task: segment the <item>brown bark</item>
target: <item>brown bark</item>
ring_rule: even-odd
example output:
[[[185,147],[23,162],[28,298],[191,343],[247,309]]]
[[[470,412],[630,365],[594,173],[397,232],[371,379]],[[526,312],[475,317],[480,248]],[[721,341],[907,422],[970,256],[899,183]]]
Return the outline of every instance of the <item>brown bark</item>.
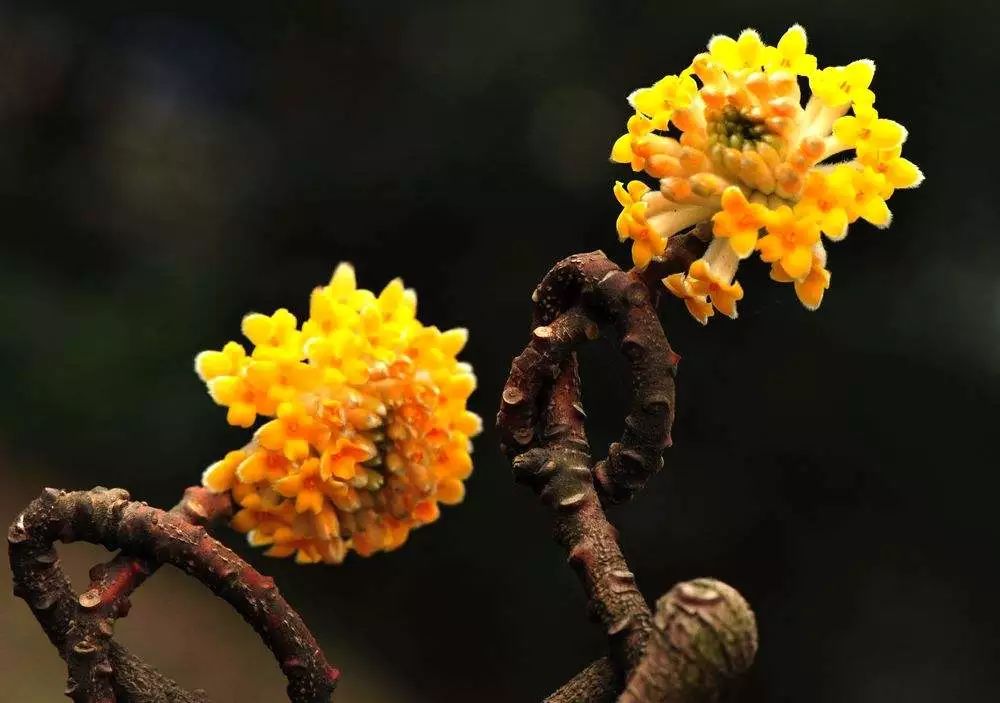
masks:
[[[748,604],[736,590],[714,579],[699,579],[677,585],[658,601],[651,635],[643,660],[630,677],[625,691],[619,699],[619,703],[707,703],[718,700],[724,683],[743,673],[750,667],[757,649],[757,634],[754,616]]]
[[[615,529],[608,522],[593,483],[591,461],[584,430],[575,357],[567,360],[552,389],[543,418],[544,445],[520,454],[513,464],[516,479],[531,486],[552,509],[556,541],[564,548],[588,595],[591,616],[602,624],[608,636],[611,655],[619,671],[629,671],[638,664],[645,646],[651,615],[620,550]]]
[[[128,494],[120,489],[97,488],[86,492],[69,492],[47,489],[21,513],[7,534],[15,594],[25,599],[56,648],[64,653],[78,606],[88,610],[103,608],[119,612],[127,584],[137,585],[143,577],[129,574],[124,562],[113,561],[112,571],[121,575],[108,595],[89,590],[77,598],[60,566],[52,543],[83,540],[134,555],[147,562],[170,563],[195,577],[235,608],[258,633],[274,655],[288,680],[288,698],[295,703],[325,703],[331,699],[340,672],[327,663],[312,635],[277,590],[272,580],[262,575],[208,535],[203,527],[192,525],[182,511],[170,513],[128,500]],[[112,643],[105,662],[80,662],[101,649],[84,639],[73,658],[75,670],[99,677],[113,677],[114,692],[124,701],[205,701],[201,693],[187,693]],[[66,693],[78,701],[96,701],[95,695],[106,695],[107,687],[88,690],[89,678],[83,682],[71,681]],[[105,626],[96,626],[96,636],[111,637],[111,626],[104,617]]]
[[[698,230],[672,238],[664,257],[642,271],[623,272],[600,251],[571,256],[557,263],[542,280],[532,296],[535,306],[533,340],[515,362],[503,392],[498,420],[502,449],[511,457],[538,444],[537,430],[540,408],[536,402],[544,384],[553,378],[560,359],[582,342],[581,331],[590,339],[596,338],[598,329],[611,330],[628,365],[632,396],[621,439],[610,446],[607,458],[595,465],[594,477],[602,502],[621,502],[630,499],[663,464],[662,450],[669,445],[674,406],[674,378],[679,357],[670,348],[656,314],[655,303],[661,289],[660,278],[684,269],[705,250]],[[538,339],[539,331],[547,335],[558,324],[554,338]],[[561,327],[572,326],[563,339]],[[571,315],[572,320],[558,321]]]
[[[679,584],[660,602],[673,604],[668,616],[658,613],[656,625],[619,548],[616,531],[607,520],[602,504],[629,500],[662,465],[662,450],[669,445],[674,406],[674,378],[679,358],[670,348],[655,310],[663,276],[684,270],[705,251],[703,231],[698,229],[671,239],[665,256],[643,271],[622,272],[600,252],[574,255],[556,264],[534,291],[534,327],[529,345],[514,361],[503,391],[497,421],[502,450],[510,457],[516,479],[531,486],[552,510],[556,541],[565,548],[589,598],[591,615],[601,622],[608,634],[610,657],[595,661],[547,699],[551,703],[614,701],[629,680],[629,703],[648,700],[692,703],[706,699],[698,696],[719,693],[735,668],[704,667],[699,648],[717,632],[712,621],[693,621],[691,615],[751,612],[732,588],[712,581],[725,596],[697,607],[678,599],[709,582]],[[597,339],[601,330],[611,331],[628,363],[632,397],[621,439],[611,445],[606,459],[594,465],[587,445],[575,349],[586,340]],[[756,628],[751,615],[729,618],[739,643],[754,642],[739,649],[748,666],[755,650]],[[677,623],[688,623],[690,638],[674,638],[671,629]],[[674,690],[674,698],[662,698],[660,691]],[[657,642],[646,649],[651,633]]]
[[[75,701],[89,701],[95,703],[113,703],[116,699],[112,664],[109,651],[115,620],[128,614],[131,593],[159,568],[160,563],[151,559],[121,553],[107,563],[95,566],[90,570],[91,585],[78,599],[77,611],[67,634],[64,655],[69,672],[68,690]],[[228,494],[215,494],[202,487],[188,487],[181,501],[170,511],[189,523],[205,527],[232,515],[232,503]]]
[[[616,700],[620,686],[620,678],[609,658],[605,657],[595,661],[581,671],[554,693],[544,699],[544,703],[611,703]]]

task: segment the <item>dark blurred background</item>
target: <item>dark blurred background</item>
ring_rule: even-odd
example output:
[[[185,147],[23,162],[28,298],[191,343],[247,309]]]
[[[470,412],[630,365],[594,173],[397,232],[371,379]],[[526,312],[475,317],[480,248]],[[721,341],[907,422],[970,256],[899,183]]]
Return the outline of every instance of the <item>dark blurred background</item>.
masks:
[[[792,22],[803,22],[822,65],[875,57],[878,108],[910,127],[907,153],[929,176],[922,188],[892,198],[895,221],[887,232],[860,223],[829,253],[834,283],[819,313],[809,313],[755,261],[743,266],[741,319],[699,326],[669,300],[661,314],[681,362],[675,442],[665,469],[632,504],[614,513],[627,556],[651,600],[682,579],[713,574],[740,588],[758,614],[762,650],[742,696],[745,701],[922,702],[997,700],[998,615],[992,581],[998,536],[996,427],[1000,406],[1000,291],[996,185],[997,6],[981,3],[698,3],[511,0],[491,3],[304,0],[285,2],[0,2],[0,414],[0,517],[6,522],[43,487],[126,486],[136,498],[169,507],[207,464],[246,437],[228,426],[192,371],[193,354],[235,337],[245,311],[306,310],[308,294],[342,259],[355,262],[362,284],[376,289],[398,274],[418,290],[424,322],[472,329],[467,354],[481,381],[472,405],[486,419],[466,500],[395,553],[318,569],[267,559],[224,530],[223,539],[275,578],[344,672],[344,701],[525,701],[539,699],[605,650],[602,634],[585,617],[582,591],[549,535],[549,519],[532,494],[513,485],[491,424],[509,361],[526,340],[532,287],[556,259],[601,247],[624,265],[629,254],[615,239],[611,181],[629,174],[606,158],[628,115],[624,94],[684,66],[712,34],[755,26],[773,43]],[[205,590],[167,569],[139,592],[133,614],[117,627],[123,640],[187,685],[206,687],[217,701],[282,700],[282,679],[252,632]],[[0,699],[15,701],[60,701],[65,669],[0,569]],[[607,349],[586,350],[583,362],[592,442],[599,452],[620,430],[623,398],[620,361]],[[64,549],[79,575],[102,550]]]

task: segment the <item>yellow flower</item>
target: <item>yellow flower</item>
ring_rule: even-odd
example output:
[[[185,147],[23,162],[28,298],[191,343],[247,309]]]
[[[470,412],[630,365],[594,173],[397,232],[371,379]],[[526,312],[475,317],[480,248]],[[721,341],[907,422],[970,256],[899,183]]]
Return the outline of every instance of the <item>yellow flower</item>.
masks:
[[[794,284],[794,289],[799,300],[808,310],[815,310],[820,306],[825,292],[830,287],[831,274],[825,267],[826,259],[825,252],[820,244],[813,251],[809,273],[800,279],[796,279],[788,275],[779,261],[773,262],[770,275],[773,280],[786,283],[790,282]]]
[[[858,148],[858,159],[861,164],[884,176],[889,186],[894,189],[899,188],[903,189],[916,187],[923,181],[923,174],[916,165],[901,156],[901,146],[890,149],[874,150]]]
[[[690,267],[688,273],[688,284],[691,291],[697,296],[707,296],[714,307],[724,314],[733,319],[737,318],[736,302],[743,298],[743,289],[738,282],[729,282],[722,276],[713,271],[705,259],[697,259]]]
[[[616,223],[616,227],[620,240],[633,239],[632,254],[634,265],[643,270],[653,257],[661,255],[665,249],[665,240],[650,226],[646,219],[647,203],[643,202],[642,197],[649,192],[649,187],[638,181],[631,181],[626,188],[621,182],[616,182],[614,189],[615,197],[623,209]]]
[[[232,425],[244,427],[251,427],[258,414],[266,415],[274,411],[276,405],[267,393],[267,389],[256,388],[243,374],[242,369],[238,374],[217,376],[206,380],[209,394],[216,403],[227,407],[227,422]],[[243,365],[243,370],[248,365]]]
[[[645,156],[641,155],[642,140],[653,129],[651,121],[642,115],[636,113],[627,121],[627,132],[616,140],[612,146],[611,155],[612,160],[619,163],[630,163],[634,171],[641,171],[645,165]]]
[[[757,243],[758,232],[764,223],[768,208],[756,203],[749,203],[739,187],[730,186],[723,192],[720,212],[713,216],[713,232],[716,237],[727,238],[733,249],[741,259],[751,254]]]
[[[833,107],[850,104],[869,106],[874,103],[875,95],[869,88],[874,76],[875,64],[869,60],[857,60],[846,66],[828,67],[810,76],[810,87],[814,95],[827,105]]]
[[[689,108],[699,88],[690,75],[667,75],[650,87],[637,90],[629,96],[628,101],[637,111],[650,118],[650,124],[653,129],[663,130],[667,129],[670,120],[675,110]]]
[[[796,24],[789,28],[781,38],[776,47],[765,47],[763,57],[764,68],[769,72],[782,71],[788,71],[798,75],[808,76],[815,72],[817,65],[816,57],[807,53],[807,39],[805,31],[800,25]]]
[[[270,483],[286,476],[291,469],[293,464],[282,452],[271,451],[251,444],[247,449],[243,450],[245,457],[238,465],[234,474],[240,484],[254,484],[262,481]],[[247,501],[257,501],[259,496],[252,492],[248,492],[239,498],[239,502],[243,505],[248,505]]]
[[[885,175],[867,166],[853,172],[852,183],[855,195],[849,210],[852,221],[860,217],[881,228],[888,227],[891,221],[891,213],[885,201],[891,195],[892,189]]]
[[[241,368],[246,358],[245,350],[241,345],[235,342],[228,342],[221,351],[203,351],[196,356],[195,363],[196,372],[202,380],[208,381],[219,376],[228,376],[237,374]]]
[[[269,450],[282,453],[291,461],[299,461],[308,458],[313,449],[321,452],[330,436],[330,428],[309,413],[304,404],[287,401],[277,407],[277,419],[272,420],[259,428],[255,438],[260,445]]]
[[[784,205],[769,213],[766,224],[767,234],[759,240],[758,245],[762,260],[766,262],[779,262],[781,267],[788,276],[797,280],[808,274],[811,265],[813,245],[819,240],[820,231],[818,225],[810,221],[798,218],[789,206]]]
[[[229,422],[250,427],[258,414],[272,418],[260,426],[249,444],[208,467],[202,483],[215,492],[230,492],[239,509],[231,522],[254,546],[268,546],[268,556],[294,556],[299,563],[340,563],[351,548],[362,556],[401,546],[412,529],[438,519],[438,503],[455,504],[464,498],[463,481],[471,474],[471,438],[481,431],[481,420],[465,408],[476,382],[471,367],[456,358],[468,338],[465,331],[424,326],[416,317],[416,296],[394,280],[379,295],[357,287],[353,268],[341,263],[328,285],[317,288],[310,299],[310,317],[299,327],[293,315],[283,308],[272,315],[250,314],[243,319],[242,330],[254,347],[249,355],[235,342],[197,356],[196,369],[217,402],[228,407]]]
[[[343,480],[351,480],[360,472],[362,464],[378,455],[378,451],[376,445],[366,439],[347,439],[343,437],[339,437],[323,450],[320,459],[321,474],[325,480],[331,477]],[[376,427],[382,422],[376,423],[366,423]]]
[[[817,308],[831,280],[820,235],[837,242],[845,237],[850,224],[861,218],[884,228],[891,217],[886,201],[897,189],[917,186],[924,178],[917,166],[901,155],[907,132],[900,123],[881,117],[874,107],[874,63],[866,59],[819,69],[801,25],[790,27],[774,46],[765,45],[757,32],[748,28],[735,39],[721,35],[711,38],[707,51],[697,54],[688,68],[628,96],[635,113],[628,120],[628,133],[614,144],[613,159],[660,181],[653,189],[636,180],[614,189],[623,209],[616,224],[620,240],[632,239],[633,262],[640,270],[665,250],[668,239],[696,224],[712,221],[712,236],[702,261],[684,273],[666,277],[662,282],[704,324],[716,309],[733,318],[744,289],[734,280],[740,261],[758,251],[762,260],[772,265],[772,278],[793,282],[800,301],[809,309]],[[804,101],[797,76],[807,76],[811,92]]]
[[[323,488],[325,482],[320,473],[320,463],[318,459],[312,457],[296,465],[290,473],[274,482],[272,487],[276,492],[285,498],[294,499],[296,512],[300,513],[309,511],[317,515],[323,511],[325,504]]]
[[[270,358],[287,354],[294,356],[300,356],[301,346],[301,335],[297,328],[296,317],[283,307],[270,316],[254,313],[246,315],[241,324],[243,335],[255,345],[254,355],[259,358]]]
[[[820,228],[831,240],[838,241],[846,236],[848,225],[848,209],[852,204],[855,193],[853,187],[853,168],[846,166],[839,166],[831,172],[812,171],[807,175],[801,200],[795,205],[795,212],[804,218],[814,220]]]
[[[642,201],[642,197],[651,190],[641,181],[632,180],[626,186],[620,181],[616,181],[613,191],[617,200],[623,209],[616,222],[616,228],[620,240],[631,238],[633,232],[645,226],[645,213],[648,205]]]
[[[686,277],[682,272],[665,277],[662,282],[669,291],[683,300],[690,314],[703,325],[707,324],[708,320],[714,313],[713,305],[707,300],[706,295],[698,295],[693,292]]]
[[[863,105],[855,106],[855,115],[841,117],[833,123],[833,134],[844,145],[870,151],[886,150],[898,147],[906,140],[906,129],[896,121],[879,118],[878,113],[873,107]]]
[[[724,35],[718,35],[712,38],[708,45],[709,53],[712,59],[728,72],[735,73],[747,72],[760,70],[765,60],[765,48],[758,33],[751,29],[745,29],[736,40]]]
[[[212,464],[205,470],[202,480],[205,486],[218,493],[226,492],[234,485],[237,467],[242,463],[246,456],[246,452],[242,450],[235,450],[227,453],[223,459]]]

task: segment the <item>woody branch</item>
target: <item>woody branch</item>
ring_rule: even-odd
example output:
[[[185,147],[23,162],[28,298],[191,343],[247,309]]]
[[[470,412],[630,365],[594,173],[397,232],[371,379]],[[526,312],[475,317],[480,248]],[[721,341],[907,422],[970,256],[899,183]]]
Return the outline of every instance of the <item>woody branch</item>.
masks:
[[[67,662],[70,674],[66,694],[79,703],[132,702],[206,703],[202,692],[188,692],[111,640],[114,620],[128,612],[128,597],[159,565],[169,563],[189,573],[230,604],[254,628],[275,657],[288,680],[288,697],[294,703],[327,703],[331,698],[340,673],[328,664],[312,635],[272,582],[207,534],[201,525],[230,513],[229,500],[199,488],[189,488],[180,504],[169,513],[131,500],[125,490],[98,488],[89,491],[67,492],[48,488],[20,514],[7,533],[15,595],[25,599],[46,634]],[[90,588],[78,597],[61,567],[53,545],[55,541],[68,542],[82,540],[123,551],[116,559],[92,569]]]
[[[672,238],[664,256],[643,271],[623,272],[600,252],[572,256],[555,265],[534,292],[535,315],[531,342],[514,361],[503,391],[497,422],[503,449],[512,462],[516,480],[530,485],[553,510],[555,539],[564,548],[588,595],[591,615],[601,623],[608,636],[610,657],[594,662],[546,700],[558,703],[573,701],[611,701],[689,703],[716,699],[731,678],[748,668],[756,648],[756,628],[750,608],[734,589],[708,578],[678,585],[661,600],[653,617],[620,550],[616,531],[608,521],[602,505],[629,500],[662,465],[662,450],[669,445],[674,406],[674,378],[679,357],[670,349],[655,310],[659,278],[687,268],[705,249],[702,229]],[[632,395],[622,437],[610,447],[607,458],[594,464],[586,438],[575,349],[585,341],[596,339],[602,330],[611,331],[628,363]]]

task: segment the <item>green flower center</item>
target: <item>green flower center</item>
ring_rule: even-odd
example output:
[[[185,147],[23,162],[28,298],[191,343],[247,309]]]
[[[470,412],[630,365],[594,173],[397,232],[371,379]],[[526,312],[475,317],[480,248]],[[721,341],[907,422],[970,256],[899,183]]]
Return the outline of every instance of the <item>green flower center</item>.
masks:
[[[763,121],[753,118],[733,107],[727,106],[722,112],[720,119],[710,122],[707,126],[710,141],[741,150],[746,143],[754,144],[761,141],[769,141],[772,135]]]

